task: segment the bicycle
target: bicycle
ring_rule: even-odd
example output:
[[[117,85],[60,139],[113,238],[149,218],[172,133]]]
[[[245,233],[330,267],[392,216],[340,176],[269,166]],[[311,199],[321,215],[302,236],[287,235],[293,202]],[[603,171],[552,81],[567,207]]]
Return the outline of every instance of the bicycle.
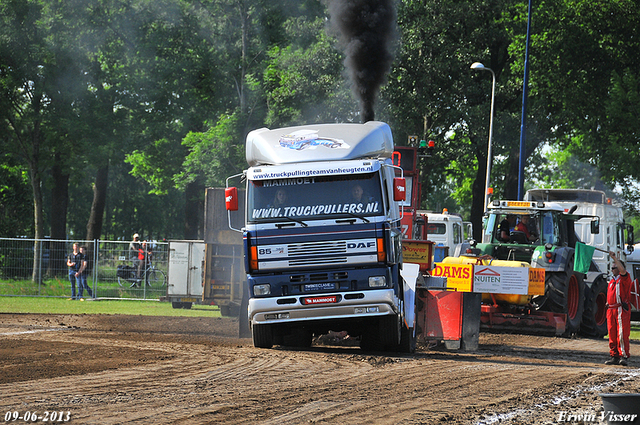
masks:
[[[140,286],[140,284],[143,280],[148,287],[155,287],[157,288],[166,286],[166,273],[160,269],[156,268],[152,261],[148,261],[145,269],[142,273],[142,278],[137,278],[137,270],[135,266],[131,266],[124,264],[118,266],[116,272],[118,284],[122,287],[127,287],[132,288],[136,286]]]

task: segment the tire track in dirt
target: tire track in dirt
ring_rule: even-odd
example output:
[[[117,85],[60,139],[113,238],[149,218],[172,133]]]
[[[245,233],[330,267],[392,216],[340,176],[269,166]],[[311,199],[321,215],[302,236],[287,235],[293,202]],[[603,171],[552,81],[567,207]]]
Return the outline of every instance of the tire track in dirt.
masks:
[[[449,424],[478,424],[480,420],[518,409],[528,409],[533,412],[536,403],[566,396],[572,390],[611,380],[618,370],[600,366],[600,359],[606,351],[606,341],[567,340],[550,338],[482,335],[481,348],[475,353],[463,353],[424,349],[412,356],[387,353],[367,353],[356,348],[316,347],[303,351],[280,349],[263,350],[253,348],[248,340],[221,338],[224,332],[219,327],[215,336],[206,333],[212,324],[225,325],[224,321],[199,320],[174,322],[169,318],[148,320],[136,317],[120,327],[118,318],[110,317],[103,324],[99,318],[68,317],[63,320],[73,327],[65,331],[0,336],[0,349],[7,347],[15,363],[33,361],[34,352],[21,352],[18,345],[46,347],[54,357],[59,352],[51,377],[26,376],[16,382],[0,384],[0,406],[5,410],[70,411],[75,424],[194,424],[217,423],[234,424],[321,423],[334,424],[417,424],[445,422]],[[74,376],[66,372],[80,356],[94,356],[103,366]],[[20,316],[19,327],[29,328],[27,317]],[[573,398],[574,403],[595,401],[590,395],[586,398]],[[538,417],[531,415],[524,420],[536,425]],[[58,326],[60,320],[50,320],[51,327]],[[1,327],[12,327],[2,319]],[[140,358],[118,358],[119,354]],[[228,320],[227,331],[235,324]],[[628,381],[626,389],[634,389]]]

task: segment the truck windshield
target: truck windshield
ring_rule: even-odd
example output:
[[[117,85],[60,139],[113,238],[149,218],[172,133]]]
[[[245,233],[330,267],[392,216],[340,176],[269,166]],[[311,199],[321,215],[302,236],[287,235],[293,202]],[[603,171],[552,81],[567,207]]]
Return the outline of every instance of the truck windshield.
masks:
[[[361,216],[359,217],[375,216],[383,214],[383,206],[379,173],[369,173],[344,176],[324,176],[284,179],[249,181],[247,197],[247,212],[248,222],[276,222],[288,217],[303,220]]]
[[[517,240],[512,237],[512,232],[523,232],[522,227],[526,227],[528,236],[533,236],[533,239],[527,239],[519,242],[536,242],[541,241],[541,244],[548,242],[554,243],[557,232],[557,227],[555,227],[550,213],[539,214],[534,212],[497,212],[489,214],[484,224],[483,243],[512,242]],[[543,231],[542,236],[539,232],[541,219]],[[527,220],[523,221],[526,215]]]

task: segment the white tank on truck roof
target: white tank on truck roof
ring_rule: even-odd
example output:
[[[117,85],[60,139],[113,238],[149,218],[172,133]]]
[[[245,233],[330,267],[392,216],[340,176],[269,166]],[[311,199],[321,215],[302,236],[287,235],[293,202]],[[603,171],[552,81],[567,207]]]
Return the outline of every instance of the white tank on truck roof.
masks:
[[[391,158],[394,148],[390,127],[385,123],[377,121],[370,121],[364,124],[352,123],[330,124],[314,124],[274,129],[263,128],[251,131],[246,137],[246,158],[249,166],[285,164],[320,161],[334,161],[367,158]]]

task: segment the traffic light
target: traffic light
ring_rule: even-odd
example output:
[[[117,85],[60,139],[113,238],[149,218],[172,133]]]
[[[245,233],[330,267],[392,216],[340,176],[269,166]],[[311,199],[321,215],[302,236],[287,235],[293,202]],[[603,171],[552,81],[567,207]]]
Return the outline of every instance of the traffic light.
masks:
[[[427,142],[426,140],[420,140],[419,144],[418,146],[420,155],[430,157],[433,153],[435,147],[435,143],[432,139]]]

